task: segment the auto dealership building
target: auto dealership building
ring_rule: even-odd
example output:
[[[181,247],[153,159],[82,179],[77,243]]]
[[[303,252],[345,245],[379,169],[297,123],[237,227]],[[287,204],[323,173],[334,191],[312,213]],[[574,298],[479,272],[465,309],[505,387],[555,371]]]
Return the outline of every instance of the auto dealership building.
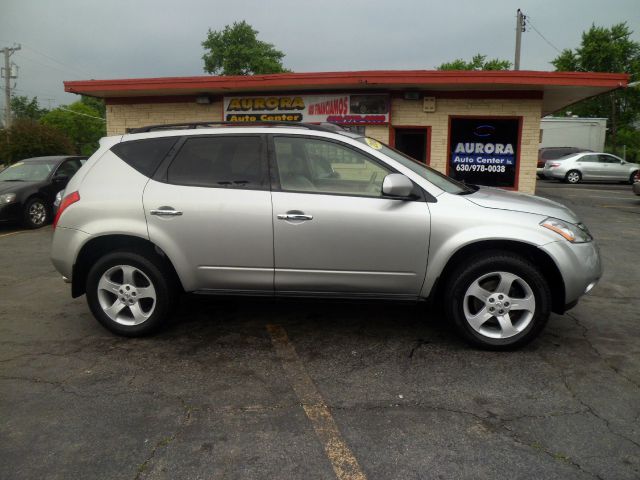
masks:
[[[107,106],[107,134],[112,135],[124,134],[128,129],[154,124],[227,121],[241,123],[264,121],[312,122],[332,122],[360,132],[388,144],[456,178],[472,183],[501,187],[531,193],[535,190],[537,156],[540,139],[540,121],[542,117],[583,99],[626,86],[629,78],[626,74],[522,71],[359,71],[355,72],[292,73],[235,77],[210,76],[76,81],[65,82],[65,91],[104,98]]]

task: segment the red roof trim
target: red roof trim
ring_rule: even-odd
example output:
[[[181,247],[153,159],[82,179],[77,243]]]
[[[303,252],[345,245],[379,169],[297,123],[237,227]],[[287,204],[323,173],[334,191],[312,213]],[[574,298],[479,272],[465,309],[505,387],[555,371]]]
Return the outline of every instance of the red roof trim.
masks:
[[[163,90],[177,92],[184,90],[243,90],[300,87],[313,88],[371,86],[413,86],[464,85],[474,86],[491,85],[570,86],[617,88],[626,85],[630,77],[626,74],[610,73],[576,72],[504,71],[435,71],[418,70],[414,71],[378,71],[293,73],[249,76],[207,76],[71,81],[64,81],[65,91],[75,93],[110,92],[130,92],[150,90]]]

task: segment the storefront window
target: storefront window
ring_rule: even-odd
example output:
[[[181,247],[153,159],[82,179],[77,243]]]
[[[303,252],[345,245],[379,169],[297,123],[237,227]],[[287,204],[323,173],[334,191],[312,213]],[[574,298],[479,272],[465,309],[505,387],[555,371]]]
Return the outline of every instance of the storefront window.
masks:
[[[471,118],[454,118],[450,120],[450,143],[448,173],[452,178],[470,184],[513,188],[517,187],[516,182],[518,168],[519,130],[519,120],[511,118],[500,119],[475,117]]]

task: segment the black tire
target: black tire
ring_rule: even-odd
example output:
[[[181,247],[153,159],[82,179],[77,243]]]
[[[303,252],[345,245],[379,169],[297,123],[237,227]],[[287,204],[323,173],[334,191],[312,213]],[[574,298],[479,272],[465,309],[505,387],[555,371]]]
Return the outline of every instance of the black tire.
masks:
[[[538,336],[545,326],[549,318],[551,306],[551,294],[549,286],[540,271],[526,259],[510,252],[489,251],[481,255],[476,256],[463,263],[448,275],[445,285],[445,312],[448,318],[466,341],[473,345],[484,349],[495,350],[511,350],[524,346]],[[478,279],[493,272],[505,272],[515,274],[527,283],[531,289],[535,299],[535,308],[530,322],[518,333],[508,338],[492,338],[477,331],[467,321],[464,310],[465,295],[470,286]]]
[[[23,213],[22,223],[25,228],[32,229],[40,228],[49,223],[51,216],[51,210],[43,199],[37,197],[33,197],[28,200],[24,206]]]
[[[635,176],[638,172],[639,171],[635,171],[631,173],[628,182],[629,184],[633,185]]]
[[[566,174],[564,179],[565,183],[575,184],[579,183],[582,179],[582,176],[580,172],[576,170],[571,170]],[[572,174],[577,174],[577,180],[575,181],[570,180],[570,176],[572,176]]]
[[[88,273],[86,285],[86,294],[89,307],[95,318],[108,330],[118,335],[130,337],[139,337],[151,334],[159,330],[168,322],[178,297],[178,290],[173,273],[162,259],[154,255],[143,252],[116,251],[105,255],[96,262]],[[124,325],[110,318],[101,306],[98,285],[103,275],[110,269],[120,265],[131,266],[140,271],[152,285],[156,293],[155,303],[148,318],[138,325]],[[132,313],[132,310],[125,310],[129,307],[124,307],[124,313]],[[116,292],[113,296],[114,302],[118,297]],[[102,295],[111,295],[102,293]]]

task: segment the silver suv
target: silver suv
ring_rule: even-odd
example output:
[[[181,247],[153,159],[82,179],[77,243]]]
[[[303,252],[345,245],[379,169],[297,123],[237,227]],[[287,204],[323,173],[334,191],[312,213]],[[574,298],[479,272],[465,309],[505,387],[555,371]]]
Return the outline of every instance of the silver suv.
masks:
[[[114,333],[129,336],[146,335],[165,324],[180,293],[362,299],[428,300],[441,306],[450,320],[468,341],[485,348],[504,349],[523,345],[539,334],[552,311],[562,314],[595,285],[602,273],[597,245],[575,214],[561,204],[534,196],[459,183],[373,139],[328,126],[273,124],[247,125],[193,124],[186,126],[147,127],[122,136],[104,138],[99,149],[70,181],[54,223],[52,262],[72,286],[73,298],[86,293],[89,307],[99,322]]]

